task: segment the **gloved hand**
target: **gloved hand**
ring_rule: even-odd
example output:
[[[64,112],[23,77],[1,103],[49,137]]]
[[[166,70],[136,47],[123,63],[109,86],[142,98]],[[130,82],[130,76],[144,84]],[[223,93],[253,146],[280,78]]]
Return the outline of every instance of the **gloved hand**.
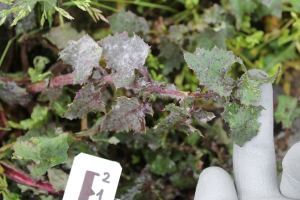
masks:
[[[300,200],[300,142],[296,143],[288,152],[283,160],[283,173],[280,188],[280,192],[278,187],[273,134],[273,94],[272,83],[267,84],[261,84],[259,87],[262,91],[261,101],[254,103],[255,106],[261,105],[266,109],[261,111],[261,116],[257,119],[261,124],[258,135],[254,137],[251,141],[246,142],[242,148],[234,143],[233,156],[233,170],[235,185],[227,172],[219,167],[210,167],[204,170],[200,175],[195,196],[195,200],[278,200],[295,199]],[[266,75],[266,73],[260,70],[250,70],[249,72],[252,76],[260,72]]]

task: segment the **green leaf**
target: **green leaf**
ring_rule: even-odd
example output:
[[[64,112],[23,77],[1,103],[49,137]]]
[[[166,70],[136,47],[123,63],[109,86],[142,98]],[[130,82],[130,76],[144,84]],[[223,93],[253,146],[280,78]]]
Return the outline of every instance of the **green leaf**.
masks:
[[[89,112],[104,112],[105,114],[106,110],[105,107],[106,103],[102,101],[101,96],[101,88],[100,88],[95,91],[94,86],[95,85],[89,84],[88,85],[84,85],[82,89],[77,92],[74,100],[73,103],[69,105],[69,110],[65,113],[64,117],[71,120],[77,118],[79,118],[84,119]]]
[[[27,191],[31,191],[34,193],[32,194],[39,195],[44,195],[48,194],[48,192],[44,190],[42,190],[29,186],[21,184],[18,183],[17,185],[21,190],[22,194],[23,193]]]
[[[284,126],[285,126],[288,128],[292,128],[292,125],[295,119],[295,118],[299,117],[300,113],[300,105],[296,106],[298,101],[296,97],[293,97],[284,95],[280,95],[279,97],[278,95],[278,105],[275,114],[275,119],[277,123],[282,122]]]
[[[278,68],[278,71],[274,76],[270,77],[266,76],[261,73],[259,73],[253,76],[248,73],[242,75],[240,79],[241,83],[239,83],[239,87],[237,91],[237,95],[236,95],[240,100],[241,104],[248,105],[253,105],[254,102],[259,100],[261,96],[261,91],[258,87],[260,84],[265,83],[269,83],[269,82],[273,83],[281,71],[280,72],[280,68]]]
[[[83,84],[86,80],[92,73],[93,72],[93,68],[96,67],[100,68],[99,62],[101,58],[102,52],[102,48],[98,46],[98,45],[90,36],[86,34],[81,38],[77,41],[70,40],[68,46],[64,50],[59,53],[61,59],[66,63],[72,65],[74,69],[73,73],[75,76],[74,80],[74,84]]]
[[[133,38],[129,38],[127,32],[120,34],[117,33],[113,36],[109,36],[102,40],[98,43],[103,47],[103,55],[107,62],[107,67],[116,71],[114,82],[117,89],[123,87],[128,86],[134,81],[135,77],[134,70],[142,68],[149,53],[150,48],[141,38],[134,34]]]
[[[85,31],[83,29],[79,34],[75,28],[71,27],[71,23],[69,22],[68,22],[64,24],[64,27],[60,26],[51,28],[49,32],[43,35],[43,37],[47,38],[51,43],[57,46],[57,48],[62,49],[67,48],[68,44],[69,41],[72,40],[76,41],[78,40],[85,35]]]
[[[31,160],[35,161],[34,172],[37,175],[41,175],[45,174],[48,169],[54,166],[65,162],[67,158],[67,153],[69,146],[67,140],[68,134],[64,133],[54,138],[37,137],[33,137],[26,141],[17,141],[13,148],[15,152],[13,154],[13,158],[28,161],[26,160]]]
[[[109,138],[108,141],[110,144],[114,144],[115,145],[119,143],[121,141],[119,139],[114,136],[113,136]]]
[[[61,8],[54,6],[55,10],[57,11],[62,15],[68,19],[72,20],[73,19],[74,19],[68,12]]]
[[[153,115],[152,105],[148,103],[144,103],[140,104],[137,98],[128,98],[123,96],[117,98],[117,105],[112,107],[111,111],[105,115],[101,128],[101,131],[109,130],[118,132],[123,131],[128,131],[132,130],[136,132],[144,132],[146,131],[145,124],[145,115],[146,113],[152,115]]]
[[[31,119],[22,120],[20,123],[21,128],[27,130],[25,129],[30,129],[39,124],[39,123],[47,120],[48,110],[48,108],[44,106],[36,105],[38,106],[35,106],[31,115]]]
[[[230,125],[230,139],[238,145],[243,146],[245,142],[250,141],[253,137],[257,135],[260,125],[259,121],[258,123],[256,119],[260,116],[260,112],[264,109],[262,106],[258,106],[258,107],[250,105],[251,106],[240,105],[234,102],[228,102],[223,104],[224,108],[224,112],[221,115],[225,121],[229,123]]]
[[[205,9],[203,14],[201,18],[201,21],[203,21],[212,26],[214,26],[214,29],[217,31],[216,29],[220,29],[221,26],[222,28],[222,22],[223,24],[226,19],[226,13],[223,8],[219,5],[218,4],[214,4],[213,6],[207,9]]]
[[[237,62],[244,65],[242,60],[234,55],[233,52],[219,49],[215,47],[210,51],[203,49],[197,48],[193,54],[189,53],[185,53],[184,56],[189,68],[195,71],[197,77],[201,85],[203,85],[213,91],[217,93],[221,96],[226,96],[226,97],[230,95],[233,87],[235,86],[235,82],[232,77],[227,77],[227,73],[231,70],[232,65]]]
[[[65,172],[60,169],[51,168],[47,170],[47,175],[49,179],[49,181],[53,188],[58,192],[62,190],[64,191],[66,187],[69,175],[65,173]]]
[[[44,20],[47,19],[49,23],[50,28],[52,26],[53,18],[54,17],[52,17],[55,12],[55,7],[57,4],[57,0],[48,0],[46,1],[39,1],[39,4],[40,2],[42,9],[43,7],[43,14],[41,18],[41,26],[43,26],[43,25],[42,21],[46,21]]]
[[[227,33],[225,29],[222,29],[218,31],[216,31],[210,28],[206,28],[203,33],[201,33],[199,37],[198,36],[196,40],[197,42],[197,47],[203,48],[208,50],[212,50],[215,46],[221,49],[226,49],[227,45],[226,46],[225,38]]]
[[[238,29],[240,28],[242,23],[243,17],[246,11],[247,13],[252,12],[257,8],[256,1],[254,0],[242,0],[244,1],[236,0],[230,0],[234,9],[236,18],[236,25]]]
[[[34,65],[34,68],[29,68],[28,70],[28,74],[29,74],[31,78],[31,82],[33,83],[44,80],[46,78],[49,76],[53,76],[51,72],[48,72],[42,73],[46,66],[50,61],[47,57],[40,56],[36,56],[33,61]]]
[[[175,70],[175,69],[178,70],[180,69],[183,62],[184,62],[183,58],[182,51],[180,50],[178,45],[172,42],[166,37],[160,37],[161,43],[160,51],[160,55],[163,59],[164,68],[163,70],[163,74],[166,75],[167,75]]]
[[[23,106],[25,106],[30,101],[30,97],[29,93],[26,92],[26,89],[20,87],[14,82],[4,82],[0,80],[0,98],[5,102],[10,105],[19,104]]]
[[[257,4],[258,6],[253,15],[253,19],[257,21],[258,20],[259,20],[263,17],[267,15],[272,15],[276,17],[277,18],[281,18],[282,16],[282,2],[277,0],[265,0],[261,1],[257,0]],[[292,1],[288,2],[291,4],[292,4]]]
[[[168,156],[160,154],[158,154],[155,159],[151,164],[151,172],[155,173],[156,174],[164,176],[167,174],[168,174],[172,173],[176,171],[176,166],[173,160]]]
[[[113,33],[122,33],[125,31],[128,33],[129,37],[132,37],[134,33],[138,35],[146,35],[149,31],[149,26],[145,18],[136,16],[135,14],[129,11],[125,12],[124,8],[122,10],[113,15],[109,17],[108,18],[109,23],[111,26]]]
[[[196,132],[201,135],[200,131],[192,126],[191,123],[191,116],[190,112],[186,109],[181,107],[175,106],[175,104],[170,104],[165,107],[164,111],[170,111],[170,114],[161,122],[153,128],[156,129],[158,131],[168,131],[171,129],[178,130],[186,133],[187,134],[193,133]]]

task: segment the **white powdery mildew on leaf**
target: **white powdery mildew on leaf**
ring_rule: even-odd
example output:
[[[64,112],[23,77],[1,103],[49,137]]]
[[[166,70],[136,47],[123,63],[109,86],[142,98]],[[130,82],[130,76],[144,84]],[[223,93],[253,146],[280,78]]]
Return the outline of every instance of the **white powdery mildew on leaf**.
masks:
[[[27,93],[25,89],[20,87],[14,82],[4,82],[0,80],[0,99],[1,99],[5,102],[10,105],[19,104],[23,106],[30,102],[30,97],[29,93]]]
[[[107,68],[110,68],[116,71],[114,82],[117,89],[123,87],[129,86],[133,82],[135,77],[134,72],[135,69],[142,69],[142,68],[149,53],[150,48],[141,38],[134,34],[133,38],[129,38],[127,32],[123,32],[122,34],[115,33],[114,36],[109,36],[99,42],[100,45],[103,49],[103,55],[107,62]]]
[[[232,77],[227,77],[227,73],[231,70],[232,65],[237,62],[243,65],[242,60],[234,55],[233,52],[220,49],[214,47],[211,51],[203,49],[197,48],[193,54],[189,53],[185,53],[184,56],[189,68],[193,69],[195,72],[200,84],[219,94],[221,96],[229,96],[235,84],[235,82]]]
[[[94,67],[98,67],[100,68],[99,62],[101,58],[102,52],[102,48],[98,46],[98,45],[90,36],[86,34],[81,38],[77,41],[72,41],[74,40],[69,41],[68,45],[64,50],[59,53],[61,59],[66,63],[72,65],[74,69],[73,73],[75,76],[74,80],[74,84],[83,84],[86,80],[92,73]]]
[[[64,117],[71,120],[77,118],[85,119],[87,113],[92,112],[106,112],[105,105],[107,104],[102,100],[101,95],[101,91],[100,93],[99,88],[96,92],[94,89],[94,85],[87,85],[77,92],[73,103],[69,105],[69,110],[65,113]]]
[[[193,111],[192,116],[199,122],[206,123],[216,117],[214,114],[215,113],[209,112],[208,112],[200,108],[198,109]]]
[[[144,132],[146,131],[145,124],[146,124],[145,119],[145,113],[152,115],[153,115],[153,111],[152,106],[151,104],[147,103],[140,104],[137,98],[118,97],[120,98],[117,98],[117,105],[112,107],[111,111],[110,112],[106,114],[101,127],[101,131],[109,130],[118,132],[123,131],[128,131],[132,130],[136,132]]]

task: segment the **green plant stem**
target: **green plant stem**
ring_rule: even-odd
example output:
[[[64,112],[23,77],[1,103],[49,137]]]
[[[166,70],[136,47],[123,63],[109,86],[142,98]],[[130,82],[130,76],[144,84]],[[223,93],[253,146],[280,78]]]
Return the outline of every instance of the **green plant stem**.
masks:
[[[93,129],[91,130],[90,128],[89,130],[83,131],[82,131],[78,133],[73,134],[73,135],[75,138],[79,138],[92,135],[93,134],[97,132],[99,130],[97,129]]]
[[[145,2],[128,1],[118,0],[101,0],[102,2],[105,1],[110,2],[127,3],[136,5],[141,6],[153,8],[156,8],[166,10],[173,12],[178,12],[177,10],[167,6],[153,3]]]
[[[3,184],[4,188],[3,189],[10,198],[11,198],[11,195],[8,189],[7,190],[7,185],[5,181],[3,180],[1,176],[0,177],[0,182],[2,186]],[[5,176],[4,177],[5,179]]]
[[[6,151],[11,149],[15,143],[16,142],[12,142],[12,143],[7,144],[1,147],[0,149],[0,153],[2,153]]]
[[[2,63],[9,48],[11,44],[18,36],[17,34],[16,36],[15,36],[9,40],[5,49],[1,57],[0,62],[0,69],[2,64]]]

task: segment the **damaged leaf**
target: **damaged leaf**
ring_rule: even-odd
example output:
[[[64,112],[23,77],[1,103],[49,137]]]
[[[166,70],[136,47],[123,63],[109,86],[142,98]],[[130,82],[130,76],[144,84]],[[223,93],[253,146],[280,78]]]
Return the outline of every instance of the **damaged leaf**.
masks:
[[[228,102],[223,104],[224,108],[224,111],[221,115],[225,121],[229,123],[230,125],[230,139],[238,145],[243,146],[245,142],[249,141],[255,136],[256,136],[259,130],[260,123],[256,121],[260,115],[260,112],[264,109],[262,106],[258,106],[258,107],[250,105],[251,106],[239,105],[234,102]]]
[[[65,113],[64,117],[71,120],[77,118],[83,119],[85,118],[87,113],[92,112],[104,112],[105,114],[106,110],[105,107],[106,103],[102,101],[101,96],[101,88],[100,88],[95,91],[94,86],[95,85],[90,84],[83,86],[83,88],[77,92],[75,97],[73,103],[69,105],[69,110]]]
[[[226,97],[230,95],[233,87],[235,86],[235,82],[232,77],[227,77],[227,73],[231,70],[231,66],[235,63],[239,63],[243,66],[243,61],[238,57],[233,54],[233,52],[219,49],[216,47],[211,50],[211,51],[203,49],[197,48],[193,54],[189,53],[185,53],[184,56],[189,68],[195,71],[197,77],[201,85],[203,85],[213,91],[217,93],[221,96],[226,96]]]
[[[161,122],[153,128],[156,129],[158,130],[156,131],[167,131],[171,129],[173,129],[181,131],[186,133],[187,134],[196,132],[200,134],[201,135],[200,131],[192,126],[191,123],[191,115],[187,110],[187,109],[176,106],[174,105],[176,104],[168,104],[164,110],[165,111],[170,111],[170,114]]]
[[[117,105],[112,107],[111,111],[110,112],[106,114],[101,127],[101,131],[109,130],[118,132],[123,131],[128,131],[132,130],[136,132],[144,132],[146,131],[145,124],[145,114],[148,114],[153,115],[152,105],[148,103],[144,103],[140,104],[137,98],[128,98],[123,96],[117,98]]]
[[[259,100],[261,96],[261,91],[258,87],[260,84],[265,83],[269,83],[269,82],[273,83],[277,77],[280,72],[280,67],[278,71],[274,76],[270,77],[266,76],[261,73],[259,73],[253,76],[248,73],[245,74],[241,76],[240,80],[242,83],[241,85],[237,91],[237,96],[240,100],[241,104],[248,105],[253,105],[253,102],[258,101],[260,101]]]

